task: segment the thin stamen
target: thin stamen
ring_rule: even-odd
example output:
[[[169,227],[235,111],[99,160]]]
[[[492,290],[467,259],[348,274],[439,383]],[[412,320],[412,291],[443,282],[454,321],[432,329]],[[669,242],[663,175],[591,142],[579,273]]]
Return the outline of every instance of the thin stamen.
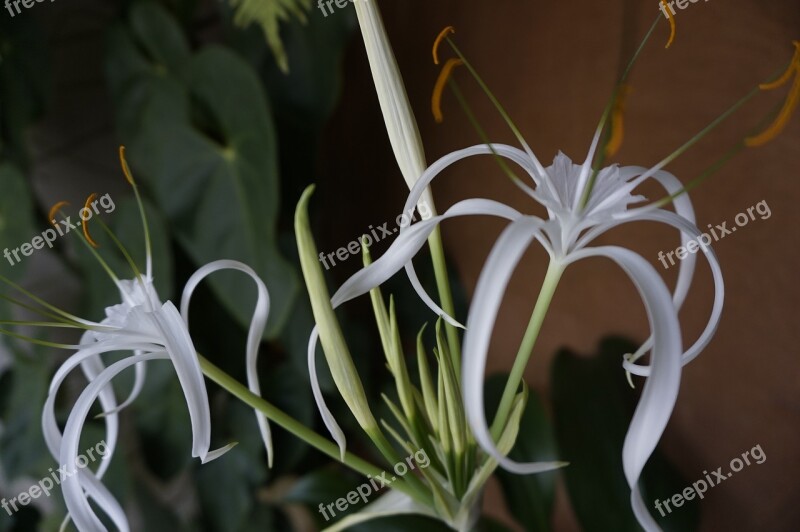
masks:
[[[151,239],[145,211],[139,190],[128,165],[125,155],[125,146],[119,146],[119,156],[122,169],[125,176],[128,181],[132,186],[137,202],[142,223],[145,238],[146,258],[146,276],[148,280],[152,279],[152,254]]]
[[[668,19],[670,26],[670,35],[667,43],[664,47],[668,49],[674,41],[676,34],[676,24],[674,16],[670,8],[665,0],[660,0],[662,7],[663,12],[665,13]]]
[[[434,42],[432,50],[433,61],[435,65],[439,65],[440,61],[439,60],[438,50],[441,43],[448,35],[456,33],[452,26],[447,26],[439,34]]]
[[[789,81],[794,74],[795,80],[790,90],[784,105],[774,122],[765,130],[759,134],[745,140],[746,147],[756,147],[761,146],[774,139],[783,131],[800,102],[800,41],[795,41],[794,43],[796,50],[789,67],[782,76],[772,82],[759,85],[761,90],[772,90],[780,87]]]
[[[55,220],[55,216],[59,213],[62,208],[69,205],[69,203],[65,201],[58,201],[50,210],[48,216],[48,222],[55,226],[57,223]]]
[[[618,152],[622,145],[624,138],[624,114],[626,99],[631,90],[629,86],[625,85],[621,85],[617,95],[611,117],[611,136],[605,147],[605,153],[606,157],[613,157]]]
[[[452,74],[453,69],[464,64],[461,59],[449,59],[442,69],[435,85],[432,97],[432,112],[437,123],[443,123],[443,115],[441,109],[441,103],[443,92],[448,80]]]
[[[97,248],[100,246],[91,236],[88,230],[88,220],[84,220],[82,224],[82,228],[84,236],[86,240],[92,247]],[[88,196],[84,206],[84,210],[89,210],[91,203],[97,198],[97,193],[93,193]]]

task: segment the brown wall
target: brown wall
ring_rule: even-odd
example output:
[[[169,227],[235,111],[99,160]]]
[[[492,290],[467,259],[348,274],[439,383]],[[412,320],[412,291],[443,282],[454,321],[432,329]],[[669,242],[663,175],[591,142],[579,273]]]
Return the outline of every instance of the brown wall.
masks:
[[[685,370],[679,400],[665,439],[667,451],[688,479],[695,479],[760,443],[768,458],[762,466],[748,468],[709,493],[705,501],[703,530],[797,530],[800,523],[800,364],[798,318],[798,228],[800,224],[800,114],[780,137],[765,147],[744,153],[692,194],[700,228],[726,221],[764,199],[773,213],[768,220],[756,220],[715,245],[726,280],[726,303],[721,327],[710,347]],[[410,1],[381,3],[431,161],[452,150],[476,143],[476,138],[452,97],[445,97],[445,124],[436,126],[430,116],[429,94],[438,71],[430,62],[430,41],[444,25],[455,24],[459,43],[515,119],[545,165],[559,149],[581,161],[619,69],[621,52],[627,57],[657,14],[657,2],[624,1]],[[667,23],[661,24],[634,70],[626,120],[627,138],[618,158],[622,164],[650,165],[661,159],[789,60],[792,39],[800,39],[800,2],[796,0],[700,1],[677,13],[678,34],[675,44],[666,52]],[[406,190],[390,152],[360,42],[354,42],[348,61],[343,103],[329,133],[322,186],[332,220],[326,240],[338,246],[377,220],[391,220],[401,208]],[[589,353],[603,335],[614,332],[642,340],[647,336],[647,320],[636,292],[617,267],[596,260],[571,267],[558,292],[527,377],[536,388],[546,391],[549,365],[556,349],[564,345]],[[492,346],[489,371],[509,368],[546,267],[545,254],[531,251],[512,282]],[[466,197],[484,196],[504,201],[530,213],[539,209],[519,193],[488,160],[461,164],[440,180],[434,191],[440,209]],[[761,96],[668,168],[687,183],[785,97],[785,89]],[[446,249],[471,292],[486,256],[503,225],[489,219],[450,222],[445,228]],[[656,253],[677,248],[677,235],[652,224],[637,224],[617,230],[600,242],[622,244],[637,250],[657,264]],[[687,343],[700,333],[710,312],[712,288],[709,271],[702,261],[682,317]],[[496,141],[511,141],[505,127],[462,71],[459,78],[485,127]],[[557,521],[559,530],[577,529],[564,500]],[[675,268],[664,274],[672,282]]]

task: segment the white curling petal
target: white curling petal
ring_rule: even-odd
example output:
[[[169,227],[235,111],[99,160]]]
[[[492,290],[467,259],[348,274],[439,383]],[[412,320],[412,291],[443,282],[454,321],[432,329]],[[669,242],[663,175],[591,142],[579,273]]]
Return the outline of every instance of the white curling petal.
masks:
[[[329,432],[339,447],[341,460],[344,461],[346,449],[346,438],[344,433],[336,421],[325,401],[323,393],[322,393],[316,368],[316,348],[319,337],[317,326],[315,325],[310,336],[307,354],[310,380],[312,387],[312,391],[315,401],[324,423]]]
[[[110,494],[98,481],[93,481],[90,473],[84,471],[77,475],[70,475],[63,479],[61,485],[64,497],[70,516],[79,530],[105,532],[105,527],[90,506],[87,497],[87,493],[112,520],[120,532],[129,532],[129,526],[123,510]],[[75,464],[80,452],[79,446],[82,430],[92,406],[104,389],[118,374],[136,363],[150,360],[170,358],[165,352],[143,354],[141,359],[131,357],[113,364],[96,377],[81,394],[73,407],[66,425],[59,453],[59,463],[68,467],[68,473]]]
[[[495,244],[485,263],[478,281],[470,308],[468,324],[464,339],[462,379],[464,403],[467,419],[476,440],[486,453],[490,455],[505,469],[520,474],[530,474],[556,469],[563,464],[555,462],[544,462],[521,464],[508,459],[497,449],[489,431],[484,410],[484,379],[488,350],[498,312],[511,276],[521,258],[542,227],[541,220],[531,217],[523,217],[511,223],[503,232]]]
[[[211,434],[210,409],[206,387],[195,349],[185,323],[174,304],[168,301],[161,308],[150,315],[156,325],[160,328],[164,342],[164,346],[171,359],[185,396],[192,426],[193,438],[192,456],[200,458],[203,463],[210,461],[209,453]]]
[[[446,219],[459,216],[488,215],[513,220],[521,216],[519,212],[501,203],[486,199],[474,198],[460,201],[448,209],[446,213],[414,224],[400,234],[390,247],[381,257],[352,276],[340,287],[331,299],[334,309],[342,304],[368,292],[383,283],[409,263],[427,241],[428,237],[440,222]],[[434,303],[421,286],[412,269],[409,276],[415,288],[425,303],[437,314],[453,325],[463,327],[452,317],[448,315]]]
[[[638,486],[639,479],[647,461],[655,449],[665,429],[677,399],[681,375],[681,332],[676,310],[669,291],[660,276],[648,262],[636,253],[623,248],[609,246],[581,250],[568,257],[569,263],[589,257],[606,257],[617,263],[628,275],[642,297],[654,339],[651,374],[646,382],[623,445],[623,466],[627,481],[632,491],[631,503],[640,525],[649,531],[661,530],[642,502]]]
[[[189,307],[192,294],[202,280],[209,275],[218,271],[229,270],[241,271],[251,277],[257,286],[257,299],[248,334],[246,350],[246,371],[249,390],[257,396],[261,397],[261,390],[257,369],[258,355],[261,338],[269,316],[270,302],[269,294],[266,286],[254,270],[241,262],[229,260],[220,260],[208,264],[197,270],[187,282],[184,288],[181,304],[181,314],[187,328],[189,324]],[[255,410],[258,426],[266,449],[269,468],[273,463],[273,447],[271,433],[268,421],[265,415],[259,411]]]
[[[358,524],[364,523],[371,520],[402,515],[420,515],[440,519],[433,510],[416,502],[407,495],[396,490],[392,490],[366,506],[357,513],[346,517],[329,527],[325,528],[322,532],[340,532]]]
[[[495,144],[489,145],[481,144],[453,152],[442,157],[427,168],[411,190],[404,206],[403,212],[408,212],[419,203],[424,192],[432,181],[451,165],[464,159],[478,155],[492,155],[492,149],[499,156],[506,158],[514,162],[524,169],[535,180],[536,173],[531,161],[527,154],[514,147],[502,144]],[[410,230],[401,227],[400,232]]]
[[[115,408],[111,409],[106,409],[104,406],[104,412],[97,417],[106,417],[112,414],[116,414],[128,407],[137,399],[141,392],[146,381],[146,364],[138,364],[134,367],[135,373],[133,387],[126,400]],[[133,356],[141,355],[142,351],[135,351]]]
[[[699,355],[710,342],[716,332],[720,322],[724,303],[724,281],[719,262],[711,246],[702,246],[701,249],[707,259],[712,275],[714,283],[714,300],[710,317],[704,330],[692,346],[682,354],[682,364],[686,365]],[[672,212],[657,209],[639,214],[639,220],[651,220],[671,225],[695,240],[702,234],[694,224]],[[642,366],[626,361],[623,365],[628,372],[642,376],[649,376],[651,371],[649,366]]]

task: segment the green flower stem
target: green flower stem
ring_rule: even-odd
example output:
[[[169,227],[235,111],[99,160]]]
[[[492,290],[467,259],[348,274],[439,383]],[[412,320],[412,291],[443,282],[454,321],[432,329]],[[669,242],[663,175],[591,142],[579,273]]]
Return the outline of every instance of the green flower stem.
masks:
[[[524,373],[556,289],[564,270],[564,265],[558,261],[551,261],[548,268],[540,293],[531,316],[524,336],[518,351],[495,418],[491,428],[493,438],[497,441],[502,434],[512,410],[514,399],[518,392],[519,386],[523,379]]]
[[[333,442],[325,438],[304,425],[262,398],[254,394],[246,387],[202,356],[198,354],[200,365],[204,375],[247,405],[263,413],[270,420],[318,450],[336,460],[340,460],[340,454],[339,447]],[[384,471],[372,464],[350,453],[345,453],[343,463],[355,471],[366,477],[376,477],[381,475]],[[429,506],[430,498],[428,494],[411,485],[403,479],[399,479],[391,483],[391,488],[402,492],[409,496],[419,503]]]
[[[444,253],[440,230],[438,225],[431,234],[428,240],[434,268],[435,277],[442,309],[450,316],[455,318],[455,310]],[[445,323],[445,329],[450,353],[457,377],[460,382],[461,374],[461,353],[458,329],[449,323]]]

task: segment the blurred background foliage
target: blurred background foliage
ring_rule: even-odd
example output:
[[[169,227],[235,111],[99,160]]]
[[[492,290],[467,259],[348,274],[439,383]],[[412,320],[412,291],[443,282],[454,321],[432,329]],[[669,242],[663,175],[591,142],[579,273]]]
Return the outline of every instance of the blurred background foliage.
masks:
[[[359,44],[351,6],[324,17],[305,0],[231,0],[230,4],[185,0],[116,1],[102,24],[102,88],[110,102],[115,144],[126,144],[132,169],[144,191],[153,244],[156,287],[162,299],[177,299],[185,280],[202,264],[225,257],[250,264],[267,281],[273,306],[261,353],[261,376],[266,398],[305,423],[322,430],[309,389],[305,353],[312,317],[299,274],[291,222],[295,201],[317,174],[320,137],[338,102],[343,83],[341,66],[347,47]],[[316,530],[324,525],[317,505],[337,500],[363,481],[276,427],[275,431],[276,466],[269,470],[250,410],[211,385],[214,440],[241,442],[225,458],[203,466],[190,458],[191,434],[183,396],[170,364],[151,364],[143,394],[121,417],[121,442],[107,482],[126,507],[135,530],[234,532],[274,530]],[[514,458],[547,460],[559,457],[573,462],[563,473],[522,477],[497,473],[508,512],[503,524],[487,519],[479,525],[485,530],[550,531],[557,482],[564,482],[579,520],[587,531],[636,530],[621,466],[621,447],[636,393],[625,385],[618,361],[632,347],[622,340],[608,340],[593,358],[562,352],[554,365],[552,397],[531,396]],[[30,130],[57,110],[58,95],[53,72],[67,67],[53,63],[59,43],[47,29],[49,2],[14,17],[0,15],[0,248],[15,248],[44,230],[51,196],[31,178],[43,158],[33,147]],[[10,498],[27,489],[55,465],[44,446],[39,419],[51,374],[66,354],[0,337],[0,497]],[[14,266],[2,262],[0,273],[48,299],[55,299],[79,315],[98,320],[119,295],[94,258],[73,239],[63,237],[54,247]],[[197,292],[190,325],[198,350],[243,382],[246,329],[255,299],[249,278],[220,272]],[[381,362],[377,330],[358,307],[342,319],[371,398],[389,390],[389,376]],[[98,185],[114,189],[116,209],[104,218],[142,266],[143,238],[138,213],[117,170]],[[57,530],[65,511],[58,493],[10,516],[0,511],[0,532]],[[666,498],[686,485],[662,458],[655,457],[647,474],[647,497]],[[413,353],[414,332],[430,317],[412,297],[397,297],[398,313]],[[356,530],[444,530],[440,524],[424,519],[393,519],[361,525]],[[366,457],[370,453],[341,401],[332,396],[329,403],[348,431],[352,449]],[[697,507],[687,508],[663,525],[669,530],[693,530],[698,518]],[[97,234],[105,260],[125,278],[126,264],[111,243]],[[487,412],[492,413],[504,381],[497,375],[487,381]],[[80,387],[67,385],[59,401],[62,422]],[[86,449],[104,437],[98,421],[84,431]],[[6,300],[0,300],[0,320],[20,315]],[[387,287],[396,294],[408,289],[401,278]],[[75,182],[76,198],[94,191]],[[124,397],[133,380],[122,381],[117,392]],[[324,377],[323,390],[332,391],[330,376]]]

